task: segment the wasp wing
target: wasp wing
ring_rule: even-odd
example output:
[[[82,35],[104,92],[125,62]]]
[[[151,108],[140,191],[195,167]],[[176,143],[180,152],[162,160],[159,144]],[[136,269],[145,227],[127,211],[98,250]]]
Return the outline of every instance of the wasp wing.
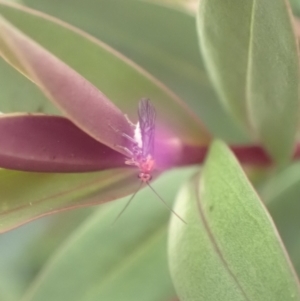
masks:
[[[149,155],[154,156],[154,146],[155,126],[156,112],[154,107],[150,101],[149,99],[144,98],[139,101],[138,112],[139,120],[139,124],[141,132],[142,142],[142,153],[144,157],[148,156]]]

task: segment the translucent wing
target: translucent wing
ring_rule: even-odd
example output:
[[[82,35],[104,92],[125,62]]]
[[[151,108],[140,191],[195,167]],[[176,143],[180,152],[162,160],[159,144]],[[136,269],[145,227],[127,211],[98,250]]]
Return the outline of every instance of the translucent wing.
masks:
[[[154,144],[155,126],[156,112],[154,107],[151,103],[149,99],[144,98],[139,101],[138,113],[139,119],[139,124],[141,132],[142,140],[142,153],[145,158],[147,155],[151,155],[153,158],[154,152]]]

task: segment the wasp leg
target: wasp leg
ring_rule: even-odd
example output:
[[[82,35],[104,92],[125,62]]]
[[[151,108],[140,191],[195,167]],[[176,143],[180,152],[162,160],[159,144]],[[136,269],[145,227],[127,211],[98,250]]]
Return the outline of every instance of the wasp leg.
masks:
[[[110,124],[107,125],[117,133],[121,133],[119,132],[121,131],[115,128]]]
[[[127,121],[131,127],[135,128],[136,126],[129,118],[126,113],[125,115],[124,115]]]
[[[116,133],[120,133],[122,137],[126,138],[128,140],[134,144],[135,145],[137,145],[137,143],[134,138],[133,138],[125,133],[121,133],[121,131],[117,129],[110,125],[109,125]]]
[[[134,155],[132,151],[126,147],[118,145],[115,146],[125,151],[129,157],[133,157]]]
[[[127,139],[134,144],[137,145],[137,143],[134,138],[131,137],[125,133],[120,134],[123,135],[121,136]]]

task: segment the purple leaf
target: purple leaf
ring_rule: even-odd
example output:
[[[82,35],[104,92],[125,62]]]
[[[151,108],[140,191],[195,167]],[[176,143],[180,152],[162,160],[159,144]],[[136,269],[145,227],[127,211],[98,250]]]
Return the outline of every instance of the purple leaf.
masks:
[[[108,147],[95,140],[82,131],[66,118],[54,116],[25,114],[23,115],[11,114],[13,115],[0,115],[0,167],[25,171],[54,172],[83,172],[107,169],[124,166],[124,156]]]
[[[0,18],[0,29],[1,55],[12,64],[36,83],[51,101],[55,104],[81,129],[92,137],[106,145],[122,153],[122,150],[116,145],[130,146],[129,141],[123,138],[119,131],[132,136],[132,130],[125,117],[121,111],[103,94],[94,86],[71,68],[57,58],[38,44],[22,33],[3,18]]]

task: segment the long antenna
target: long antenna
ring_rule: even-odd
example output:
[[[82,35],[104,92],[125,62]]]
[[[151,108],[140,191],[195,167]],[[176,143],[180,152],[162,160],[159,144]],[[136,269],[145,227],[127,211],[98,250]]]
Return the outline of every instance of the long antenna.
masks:
[[[116,222],[121,216],[127,208],[135,196],[141,188],[143,183],[142,181],[139,186],[138,187],[138,188],[131,197],[124,207],[115,219],[113,223],[112,224],[113,226]]]
[[[162,202],[172,213],[184,223],[187,224],[187,222],[186,222],[174,211],[172,209],[162,198],[155,190],[150,184],[151,183],[147,182],[146,183],[148,186],[155,194]]]

